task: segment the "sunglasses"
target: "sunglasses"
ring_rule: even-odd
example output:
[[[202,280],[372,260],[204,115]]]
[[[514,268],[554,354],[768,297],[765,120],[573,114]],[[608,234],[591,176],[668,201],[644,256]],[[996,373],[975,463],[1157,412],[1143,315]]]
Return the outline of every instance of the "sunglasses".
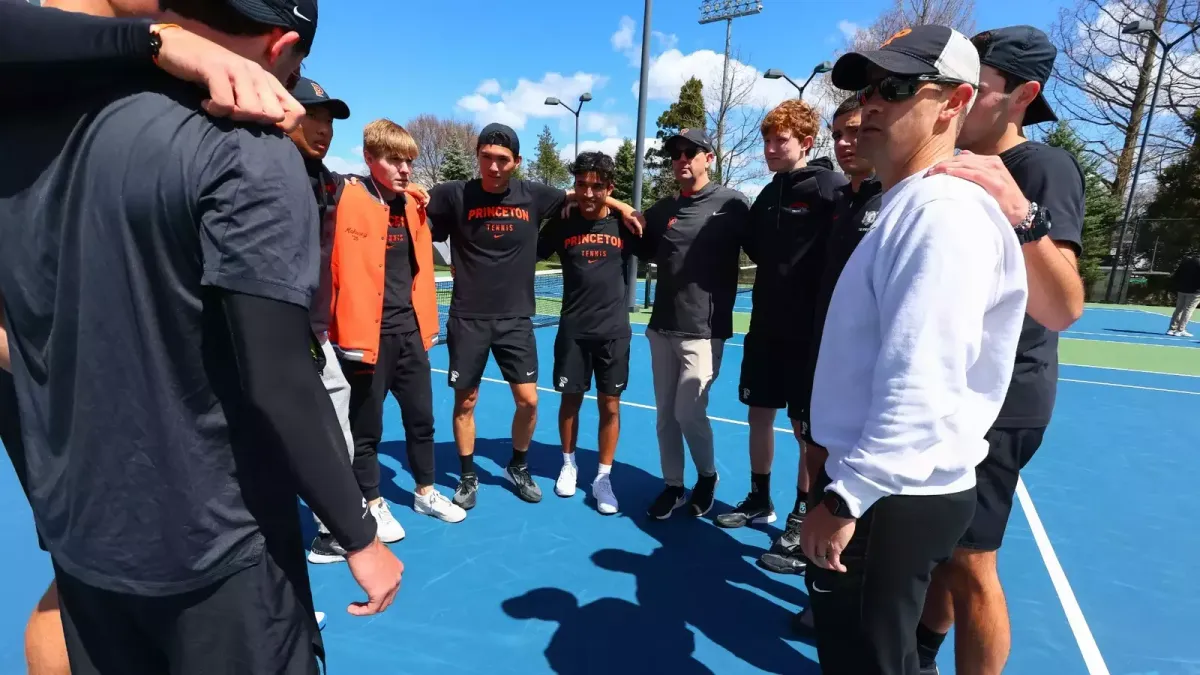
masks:
[[[685,148],[680,148],[676,146],[669,153],[671,160],[674,161],[686,156],[688,160],[694,159],[701,151],[701,149],[695,146],[689,146]]]
[[[960,80],[923,76],[910,77],[894,76],[887,76],[878,82],[870,85],[858,92],[858,98],[860,105],[864,105],[877,92],[884,101],[891,103],[907,100],[915,95],[924,84],[932,83],[936,84],[953,85],[968,84]]]

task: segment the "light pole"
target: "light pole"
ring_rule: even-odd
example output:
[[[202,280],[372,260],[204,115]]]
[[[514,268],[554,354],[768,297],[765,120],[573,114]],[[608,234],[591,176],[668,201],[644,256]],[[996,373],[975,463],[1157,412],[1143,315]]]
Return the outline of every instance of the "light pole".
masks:
[[[826,61],[814,67],[808,78],[803,85],[798,85],[782,71],[777,69],[768,69],[763,76],[766,79],[784,79],[798,89],[798,99],[802,99],[803,93],[807,86],[813,79],[816,75],[826,73],[831,71],[833,67],[832,62]]]
[[[1189,30],[1171,43],[1165,43],[1150,20],[1139,20],[1125,25],[1121,32],[1126,35],[1138,35],[1147,34],[1164,49],[1159,65],[1144,132],[1140,144],[1125,208],[1117,249],[1117,254],[1106,290],[1105,301],[1109,301],[1113,285],[1119,264],[1140,173],[1145,148],[1151,128],[1158,95],[1170,50],[1184,40],[1200,29],[1200,24],[1196,24]],[[1123,273],[1118,295],[1118,303],[1125,292],[1128,274]],[[1132,261],[1132,249],[1128,256],[1129,260],[1126,265],[1126,271]]]
[[[579,122],[580,112],[584,103],[592,100],[592,95],[589,93],[584,93],[578,98],[579,104],[575,110],[568,106],[556,97],[550,97],[546,98],[544,104],[550,106],[561,105],[569,111],[575,116],[575,149],[574,154],[577,159],[579,144]]]
[[[642,41],[637,120],[635,155],[635,168],[632,201],[632,207],[640,212],[642,200],[645,146],[645,132],[650,48],[652,0],[644,0],[644,17],[642,29]],[[636,256],[630,256],[627,274],[627,309],[632,312],[636,307],[636,289],[638,262]],[[649,279],[647,279],[647,290],[649,287]]]
[[[718,174],[722,172],[721,164],[723,157],[722,149],[727,97],[726,91],[729,84],[729,60],[731,47],[732,21],[736,18],[759,14],[763,8],[762,0],[707,0],[701,4],[700,25],[722,21],[726,21],[726,35],[716,134],[716,153],[718,160]],[[723,177],[718,175],[718,181]]]

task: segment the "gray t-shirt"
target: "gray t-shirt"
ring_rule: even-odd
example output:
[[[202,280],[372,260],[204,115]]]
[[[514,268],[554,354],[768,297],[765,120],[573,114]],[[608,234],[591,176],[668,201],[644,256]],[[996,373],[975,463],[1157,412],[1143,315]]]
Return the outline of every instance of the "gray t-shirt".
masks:
[[[35,115],[18,109],[0,111],[0,147],[7,149],[0,173],[0,285],[14,337],[13,370],[24,434],[30,501],[45,546],[65,572],[97,588],[144,595],[175,594],[202,587],[256,562],[272,533],[295,527],[296,499],[289,475],[248,429],[228,323],[220,298],[225,290],[307,307],[318,282],[319,247],[316,205],[297,149],[279,131],[211,119],[200,110],[201,92],[157,74],[123,83],[129,87]]]

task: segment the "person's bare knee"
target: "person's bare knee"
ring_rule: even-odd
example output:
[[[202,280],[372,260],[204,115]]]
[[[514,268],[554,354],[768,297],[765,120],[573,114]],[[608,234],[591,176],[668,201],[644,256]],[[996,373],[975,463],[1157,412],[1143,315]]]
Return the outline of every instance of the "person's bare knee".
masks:
[[[28,673],[32,675],[69,675],[71,671],[64,636],[56,584],[52,582],[30,617],[25,631],[25,654]]]
[[[520,384],[512,386],[512,390],[514,402],[518,409],[527,411],[532,410],[536,411],[538,404],[538,394],[536,384]]]
[[[602,419],[615,417],[619,416],[620,406],[620,397],[602,394],[597,395],[597,405],[598,411]]]
[[[454,416],[457,418],[472,418],[477,401],[478,395],[478,388],[467,390],[455,390],[455,397]]]
[[[958,548],[944,566],[948,568],[950,583],[955,594],[977,595],[999,586],[997,563],[997,552]]]

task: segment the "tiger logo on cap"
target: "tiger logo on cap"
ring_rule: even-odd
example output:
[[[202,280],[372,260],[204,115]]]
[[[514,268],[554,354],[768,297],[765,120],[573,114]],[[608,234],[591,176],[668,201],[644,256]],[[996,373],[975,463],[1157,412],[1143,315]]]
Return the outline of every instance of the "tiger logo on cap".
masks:
[[[893,35],[885,41],[882,44],[880,48],[886,47],[894,41],[898,39],[906,36],[912,33],[912,28],[904,28]]]
[[[323,90],[317,83],[313,82],[312,84],[312,88],[314,92],[317,96],[323,97],[327,96]]]

